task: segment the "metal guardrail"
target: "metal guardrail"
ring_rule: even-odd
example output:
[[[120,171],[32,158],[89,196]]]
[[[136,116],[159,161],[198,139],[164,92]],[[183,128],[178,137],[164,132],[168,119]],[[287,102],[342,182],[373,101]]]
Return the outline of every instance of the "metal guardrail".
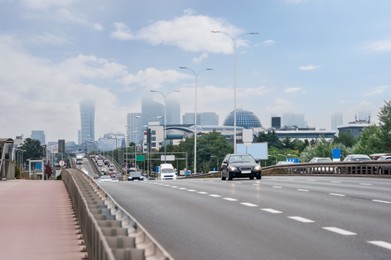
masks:
[[[70,196],[75,214],[78,220],[83,238],[85,242],[87,252],[90,259],[103,260],[126,260],[130,259],[135,260],[174,260],[153,237],[132,217],[123,209],[104,191],[93,180],[78,169],[68,169],[62,171],[62,178]]]
[[[295,163],[277,166],[270,166],[262,168],[262,173],[266,175],[273,174],[320,174],[341,175],[339,174],[348,175],[376,175],[384,177],[391,177],[391,163],[382,161],[357,161],[355,162],[343,162],[321,163],[301,163],[295,164]]]

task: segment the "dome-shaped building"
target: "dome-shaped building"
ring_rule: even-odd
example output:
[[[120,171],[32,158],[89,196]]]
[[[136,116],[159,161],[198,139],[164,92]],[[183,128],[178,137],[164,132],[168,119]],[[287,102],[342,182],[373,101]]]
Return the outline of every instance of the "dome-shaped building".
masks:
[[[236,112],[236,126],[237,126],[249,129],[254,128],[258,128],[262,127],[261,123],[257,116],[252,112],[243,110],[244,109],[237,109]],[[234,126],[234,111],[232,111],[226,118],[223,125],[226,126]]]

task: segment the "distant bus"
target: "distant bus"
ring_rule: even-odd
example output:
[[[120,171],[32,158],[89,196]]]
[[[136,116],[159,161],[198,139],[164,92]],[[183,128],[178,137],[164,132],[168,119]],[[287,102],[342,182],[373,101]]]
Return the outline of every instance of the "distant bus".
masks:
[[[83,164],[83,158],[78,158],[80,157],[76,158],[76,164],[80,165]]]

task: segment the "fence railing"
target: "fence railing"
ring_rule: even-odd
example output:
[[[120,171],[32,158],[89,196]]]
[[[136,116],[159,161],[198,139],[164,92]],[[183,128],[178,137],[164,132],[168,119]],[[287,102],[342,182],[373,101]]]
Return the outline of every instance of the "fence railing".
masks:
[[[99,260],[126,260],[130,259],[135,260],[143,259],[150,260],[169,260],[173,259],[163,247],[132,217],[123,209],[104,191],[95,183],[95,181],[78,169],[67,169],[62,172],[62,178],[70,196],[75,214],[78,220],[89,258]]]
[[[267,175],[270,174],[329,174],[336,175],[340,174],[353,175],[378,175],[384,177],[391,177],[391,162],[377,161],[358,161],[354,162],[341,162],[319,163],[296,163],[289,164],[279,165],[264,167],[262,169],[263,174]]]

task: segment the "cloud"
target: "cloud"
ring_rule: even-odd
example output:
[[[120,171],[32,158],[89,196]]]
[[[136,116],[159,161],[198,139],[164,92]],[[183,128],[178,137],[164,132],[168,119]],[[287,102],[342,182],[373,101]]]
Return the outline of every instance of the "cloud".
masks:
[[[118,23],[114,23],[115,31],[114,31],[110,34],[111,38],[113,38],[119,40],[130,40],[134,39],[134,37],[130,31],[129,27],[128,27],[124,24],[120,22],[116,22]]]
[[[77,132],[80,128],[79,101],[87,97],[94,98],[99,106],[97,113],[102,120],[97,121],[97,128],[106,132],[111,124],[116,125],[123,117],[115,95],[112,91],[94,85],[92,80],[87,83],[83,82],[83,77],[99,76],[105,78],[113,78],[123,76],[119,66],[104,60],[87,56],[80,56],[69,59],[62,63],[56,63],[49,60],[35,57],[25,51],[15,38],[11,36],[0,35],[0,52],[3,56],[0,60],[0,81],[2,102],[0,102],[0,110],[3,114],[0,118],[1,132],[3,136],[12,137],[21,133],[28,134],[34,129],[41,129],[45,131],[48,140],[53,141],[53,137],[62,137],[68,140],[77,140]]]
[[[285,89],[284,92],[287,93],[294,93],[303,92],[302,88],[296,87],[289,87]]]
[[[175,70],[166,70],[162,71],[152,67],[139,71],[135,74],[130,74],[125,77],[121,80],[122,84],[132,86],[136,85],[140,85],[148,88],[149,89],[160,89],[164,84],[177,82],[179,80],[184,78],[188,78],[190,76]]]
[[[391,86],[386,85],[384,86],[380,86],[376,87],[364,94],[366,96],[370,96],[381,95],[385,93],[388,89],[391,89]]]
[[[387,40],[379,40],[381,41],[377,41],[373,42],[366,46],[367,49],[374,52],[391,52],[391,41]]]
[[[71,23],[84,26],[84,27],[89,28],[96,31],[100,31],[103,30],[103,26],[100,24],[95,22],[91,22],[89,21],[80,14],[77,14],[77,13],[67,9],[61,8],[55,12],[57,16],[53,17],[54,19],[62,21],[66,23]]]
[[[68,75],[70,77],[76,80],[89,79],[112,79],[117,80],[127,76],[127,72],[125,66],[108,60],[89,55],[81,55],[80,55],[66,59],[58,65],[60,69],[63,69]]]
[[[266,40],[261,43],[266,46],[270,46],[276,43],[275,42],[275,41],[270,39],[268,40]]]
[[[302,71],[310,71],[318,69],[318,66],[312,65],[303,65],[305,66],[301,66],[298,68]]]
[[[208,58],[208,54],[206,53],[202,53],[201,55],[192,59],[192,62],[197,64],[202,62],[204,60]]]
[[[30,40],[33,44],[39,45],[42,44],[46,44],[60,46],[68,44],[71,42],[61,35],[48,32],[44,32],[43,34],[33,36]]]
[[[138,32],[130,32],[129,28],[124,23],[115,23],[115,31],[111,32],[111,37],[120,40],[135,40],[133,39],[143,40],[153,45],[159,45],[176,46],[186,51],[193,52],[233,53],[233,42],[228,36],[222,33],[216,34],[212,33],[211,30],[222,31],[234,37],[241,35],[242,30],[221,19],[200,15],[195,15],[187,9],[184,15],[170,20],[163,20],[155,22],[148,26],[140,29]],[[242,39],[237,41],[237,46],[245,46],[247,42]]]

